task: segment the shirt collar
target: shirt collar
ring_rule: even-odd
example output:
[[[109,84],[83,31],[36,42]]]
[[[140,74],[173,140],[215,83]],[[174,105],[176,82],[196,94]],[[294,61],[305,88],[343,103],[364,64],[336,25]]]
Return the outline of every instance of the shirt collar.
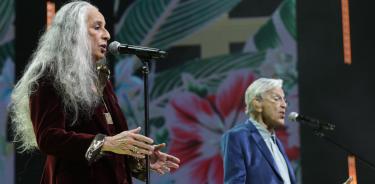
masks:
[[[259,132],[263,138],[264,139],[271,139],[275,142],[276,137],[275,132],[273,129],[271,133],[268,129],[266,129],[265,125],[260,123],[253,118],[251,116],[249,119]]]

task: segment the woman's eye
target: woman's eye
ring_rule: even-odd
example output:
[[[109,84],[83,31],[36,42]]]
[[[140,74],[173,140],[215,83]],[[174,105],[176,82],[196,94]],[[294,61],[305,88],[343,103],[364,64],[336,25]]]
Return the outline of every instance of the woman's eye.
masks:
[[[95,30],[99,30],[100,28],[100,26],[99,25],[95,25],[94,28]]]

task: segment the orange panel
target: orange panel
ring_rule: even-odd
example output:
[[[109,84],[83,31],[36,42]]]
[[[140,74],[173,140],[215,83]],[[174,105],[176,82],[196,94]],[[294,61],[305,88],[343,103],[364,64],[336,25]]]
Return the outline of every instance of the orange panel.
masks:
[[[342,12],[342,22],[343,40],[344,58],[344,63],[350,65],[352,62],[351,46],[350,27],[349,5],[349,4],[348,0],[341,0],[341,2],[342,8],[341,6]]]
[[[352,177],[352,182],[349,184],[357,184],[356,166],[355,161],[355,157],[353,155],[349,155],[348,158],[348,165],[349,177]]]
[[[55,15],[55,3],[49,1],[48,0],[46,5],[47,7],[47,27],[49,27],[50,26]]]

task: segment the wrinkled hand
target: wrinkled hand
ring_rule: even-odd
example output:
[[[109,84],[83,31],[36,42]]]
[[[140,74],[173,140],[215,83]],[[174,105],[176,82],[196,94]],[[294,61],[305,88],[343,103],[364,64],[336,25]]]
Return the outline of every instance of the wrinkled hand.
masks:
[[[162,152],[159,150],[167,145],[164,143],[162,144],[156,145],[155,144],[153,153],[150,156],[150,168],[160,174],[165,174],[166,172],[170,172],[171,169],[175,169],[179,168],[179,165],[180,161],[178,158],[168,154]]]
[[[107,151],[112,152],[118,154],[123,154],[132,156],[138,158],[145,158],[145,155],[150,155],[152,154],[154,150],[154,146],[152,146],[153,140],[140,134],[139,133],[141,129],[139,126],[138,128],[126,131],[124,131],[114,136],[109,136],[105,137],[104,144],[102,148],[102,151]]]

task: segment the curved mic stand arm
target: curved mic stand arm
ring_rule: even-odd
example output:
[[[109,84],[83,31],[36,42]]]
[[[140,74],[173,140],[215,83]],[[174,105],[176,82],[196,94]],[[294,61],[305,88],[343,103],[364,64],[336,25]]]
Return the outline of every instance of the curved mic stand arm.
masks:
[[[330,143],[335,145],[349,154],[354,156],[367,165],[372,169],[375,170],[375,165],[369,161],[365,159],[359,155],[352,151],[348,148],[332,139],[326,136],[323,131],[322,127],[317,127],[319,128],[314,128],[314,130],[313,130],[315,135],[322,138]]]

